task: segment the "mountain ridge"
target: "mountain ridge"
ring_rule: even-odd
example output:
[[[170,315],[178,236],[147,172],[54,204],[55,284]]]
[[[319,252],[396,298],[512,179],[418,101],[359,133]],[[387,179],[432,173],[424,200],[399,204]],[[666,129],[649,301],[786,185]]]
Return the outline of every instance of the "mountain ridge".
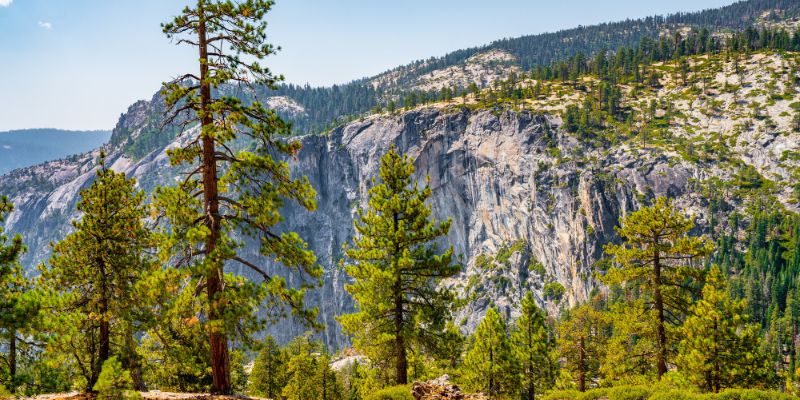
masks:
[[[52,128],[33,128],[0,132],[0,175],[4,174],[16,169],[31,166],[51,160],[73,156],[90,150],[103,144],[110,138],[111,132],[107,130],[64,130]]]
[[[255,93],[262,98],[275,97],[285,97],[291,99],[304,110],[304,115],[299,116],[283,113],[283,117],[293,117],[296,134],[319,133],[328,130],[349,119],[363,115],[376,107],[386,108],[390,100],[401,105],[409,92],[418,89],[409,84],[425,75],[435,71],[464,65],[467,59],[476,54],[493,50],[501,50],[514,56],[518,60],[514,63],[523,70],[563,60],[580,52],[590,55],[604,48],[613,51],[623,46],[634,46],[644,37],[657,38],[666,32],[672,32],[679,29],[707,27],[725,30],[736,29],[766,21],[791,19],[800,16],[800,6],[795,0],[749,0],[735,3],[728,6],[691,13],[681,13],[584,26],[552,32],[498,40],[485,45],[453,51],[442,56],[419,60],[371,76],[354,79],[350,82],[321,87],[293,84],[282,84],[275,90],[260,88]],[[374,81],[387,81],[393,84],[375,86]]]

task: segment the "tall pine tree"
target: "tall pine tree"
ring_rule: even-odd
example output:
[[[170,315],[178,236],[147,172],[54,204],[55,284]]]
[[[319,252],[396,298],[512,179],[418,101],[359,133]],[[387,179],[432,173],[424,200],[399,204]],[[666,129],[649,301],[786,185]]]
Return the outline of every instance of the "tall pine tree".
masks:
[[[258,101],[244,102],[230,95],[235,89],[248,90],[255,84],[273,88],[283,77],[274,75],[258,62],[275,53],[276,48],[266,42],[266,15],[274,3],[268,0],[245,0],[236,2],[216,0],[197,0],[194,7],[187,7],[171,22],[163,25],[164,33],[179,44],[191,46],[198,52],[198,72],[184,75],[163,87],[170,114],[165,123],[199,124],[199,133],[169,154],[173,165],[186,164],[188,172],[181,186],[159,190],[159,204],[171,223],[172,239],[165,243],[181,264],[189,265],[194,275],[201,278],[207,294],[207,325],[213,381],[212,392],[223,394],[232,393],[228,338],[240,318],[228,318],[241,313],[227,309],[224,266],[229,262],[239,263],[262,277],[271,295],[307,319],[313,320],[315,313],[303,306],[303,289],[288,288],[285,280],[264,270],[260,261],[244,258],[241,254],[242,243],[233,238],[237,232],[257,239],[260,243],[260,253],[302,276],[321,277],[321,270],[305,242],[294,232],[277,233],[274,226],[282,220],[281,210],[285,200],[295,201],[308,210],[315,210],[315,193],[306,178],[292,179],[287,162],[275,158],[296,156],[301,147],[297,140],[278,140],[277,136],[290,133],[291,126]]]
[[[700,237],[687,235],[694,227],[693,221],[683,215],[665,198],[658,198],[653,205],[634,212],[623,219],[617,230],[623,240],[623,244],[613,244],[606,246],[606,253],[611,256],[616,265],[603,277],[606,284],[619,284],[624,283],[638,286],[643,294],[652,300],[652,313],[656,344],[656,371],[659,378],[668,370],[667,366],[670,340],[667,336],[667,323],[676,322],[674,316],[687,312],[691,300],[687,288],[687,282],[694,278],[700,277],[701,272],[695,263],[711,253],[713,244]]]
[[[359,211],[355,226],[358,236],[354,238],[354,246],[345,248],[346,256],[353,262],[345,267],[353,282],[345,286],[357,302],[357,312],[339,318],[345,331],[353,334],[355,346],[370,355],[379,354],[386,348],[392,348],[391,355],[395,369],[396,384],[406,384],[408,380],[408,350],[413,346],[421,350],[435,349],[446,336],[445,327],[451,316],[451,309],[454,298],[450,290],[438,287],[439,282],[458,273],[462,266],[452,263],[453,248],[440,253],[434,241],[447,234],[451,221],[439,222],[431,218],[431,208],[424,203],[432,193],[428,185],[419,191],[413,178],[414,168],[410,158],[401,154],[392,146],[381,159],[380,174],[381,182],[369,190],[369,208]]]
[[[465,356],[462,368],[462,381],[467,388],[485,393],[492,398],[513,394],[518,390],[518,377],[516,372],[515,363],[508,336],[508,328],[505,321],[494,307],[488,309],[484,318],[477,327]]]
[[[330,367],[330,357],[324,353],[322,344],[311,340],[310,335],[306,334],[295,338],[285,349],[288,359],[285,367],[287,378],[286,383],[282,391],[282,396],[288,400],[342,400],[342,388],[335,373]]]
[[[538,305],[532,292],[528,292],[522,300],[521,305],[521,316],[516,320],[515,328],[511,334],[511,347],[515,362],[519,369],[519,375],[523,399],[534,400],[537,393],[542,393],[553,386],[556,377],[557,363],[553,356],[555,345],[554,336],[546,322],[546,316],[544,312]]]
[[[285,385],[286,375],[286,364],[282,353],[277,343],[272,336],[267,336],[262,342],[260,346],[261,348],[254,362],[248,383],[248,390],[252,395],[263,396],[269,398],[277,398],[281,393],[282,389]]]
[[[143,222],[148,213],[143,203],[144,192],[136,188],[136,181],[106,167],[104,158],[102,155],[96,178],[90,187],[81,192],[77,209],[83,216],[72,223],[75,231],[53,246],[49,267],[42,270],[42,286],[52,292],[50,307],[58,311],[49,325],[53,334],[51,347],[65,354],[73,355],[75,364],[87,383],[86,390],[90,391],[98,379],[103,363],[114,354],[131,355],[134,332],[132,328],[142,300],[137,296],[136,285],[157,266],[146,252],[152,245],[150,232]]]
[[[584,392],[590,383],[598,381],[600,365],[603,354],[605,339],[604,331],[609,327],[602,312],[595,309],[593,303],[586,303],[563,313],[558,325],[558,344],[559,354],[563,358],[565,367],[576,382],[579,391]]]
[[[18,262],[19,257],[25,249],[23,245],[21,236],[17,235],[10,238],[5,234],[3,226],[7,214],[13,211],[13,206],[5,196],[0,196],[0,335],[6,354],[0,356],[0,383],[13,391],[19,382],[17,378],[18,356],[18,336],[21,330],[25,329],[38,311],[38,303],[34,296],[30,295],[30,285],[23,272]]]
[[[722,388],[735,387],[769,386],[774,380],[774,372],[768,358],[763,351],[763,340],[759,326],[747,323],[747,317],[744,313],[746,301],[730,299],[724,277],[715,265],[708,275],[707,280],[702,292],[702,298],[692,306],[692,314],[684,323],[680,331],[682,335],[678,365],[701,387],[710,392],[719,392]]]

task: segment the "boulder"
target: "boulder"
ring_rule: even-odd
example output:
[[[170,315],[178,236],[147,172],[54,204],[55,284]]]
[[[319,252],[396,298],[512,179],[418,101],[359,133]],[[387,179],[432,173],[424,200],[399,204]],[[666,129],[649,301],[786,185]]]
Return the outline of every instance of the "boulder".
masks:
[[[430,380],[426,382],[414,382],[412,386],[412,395],[417,400],[484,400],[488,399],[484,394],[469,394],[463,393],[459,386],[449,383],[449,376],[446,374],[436,379]]]

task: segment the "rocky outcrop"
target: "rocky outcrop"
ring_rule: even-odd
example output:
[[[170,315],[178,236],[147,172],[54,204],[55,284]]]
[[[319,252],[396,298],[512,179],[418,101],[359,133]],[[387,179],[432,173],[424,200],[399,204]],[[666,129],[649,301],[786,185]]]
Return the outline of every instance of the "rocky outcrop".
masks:
[[[417,400],[485,400],[489,398],[484,395],[479,393],[471,393],[469,394],[462,392],[460,388],[450,382],[450,376],[445,374],[435,379],[432,379],[426,382],[415,382],[411,386],[411,395]]]
[[[412,396],[417,400],[485,400],[489,398],[482,394],[464,394],[459,387],[450,383],[448,375],[444,375],[438,378],[424,382],[414,382],[412,385]]]

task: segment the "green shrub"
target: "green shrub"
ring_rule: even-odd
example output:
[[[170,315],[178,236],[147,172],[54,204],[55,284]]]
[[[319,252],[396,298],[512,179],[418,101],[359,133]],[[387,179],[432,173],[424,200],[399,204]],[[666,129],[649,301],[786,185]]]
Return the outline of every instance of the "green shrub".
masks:
[[[633,386],[622,386],[609,389],[607,396],[609,400],[647,400],[650,395],[650,390],[643,387]]]
[[[708,393],[698,393],[690,389],[668,388],[655,384],[651,386],[636,385],[632,386],[622,386],[607,388],[592,389],[582,393],[575,390],[569,390],[553,391],[544,396],[543,400],[650,400],[788,400],[797,398],[790,395],[776,391],[769,391],[750,389],[727,389],[718,394]]]
[[[121,364],[116,357],[112,357],[104,362],[98,380],[92,389],[98,392],[97,400],[128,400],[141,399],[139,392],[133,390],[133,383],[129,371],[123,369]]]
[[[796,399],[796,397],[775,391],[767,391],[751,389],[727,389],[720,393],[715,398],[715,400],[785,400]]]
[[[365,400],[415,400],[411,393],[411,389],[409,385],[400,385],[398,386],[394,386],[382,389],[371,394],[367,396]]]
[[[544,396],[542,400],[567,400],[578,399],[582,394],[581,392],[574,390],[560,390],[558,391],[551,392]]]
[[[558,282],[549,282],[544,287],[544,298],[549,299],[555,300],[557,301],[561,299],[565,292],[565,287]]]
[[[593,389],[585,392],[581,392],[574,390],[565,390],[552,392],[545,396],[543,400],[596,400],[608,398],[610,388],[601,388],[599,389]]]
[[[670,389],[672,390],[660,391],[655,393],[650,396],[647,400],[707,400],[709,395],[705,395],[684,390],[676,389]]]
[[[10,392],[8,392],[6,388],[2,385],[0,385],[0,399],[10,399],[14,397]]]
[[[544,265],[538,261],[531,257],[530,262],[528,269],[529,271],[534,272],[539,276],[542,277],[546,274],[546,270]]]

